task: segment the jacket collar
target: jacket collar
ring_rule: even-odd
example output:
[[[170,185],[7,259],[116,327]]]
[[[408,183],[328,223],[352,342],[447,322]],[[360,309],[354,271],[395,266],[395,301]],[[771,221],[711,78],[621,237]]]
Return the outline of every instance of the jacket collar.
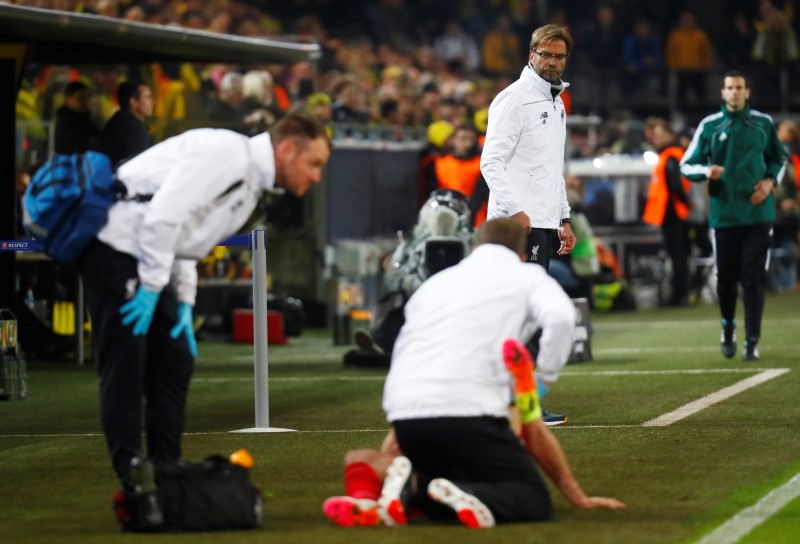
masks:
[[[274,150],[271,142],[271,138],[269,132],[264,132],[253,137],[249,138],[250,164],[249,171],[258,187],[264,190],[273,190],[275,179],[275,165]]]
[[[532,88],[537,92],[552,99],[552,92],[551,94],[552,85],[540,76],[527,64],[523,69],[520,78],[521,81]],[[569,83],[561,80],[562,87],[557,96],[564,92],[570,85]]]
[[[721,110],[724,116],[733,119],[741,119],[750,116],[750,105],[748,100],[743,109],[738,111],[734,112],[729,111],[725,103],[723,101],[721,105]]]

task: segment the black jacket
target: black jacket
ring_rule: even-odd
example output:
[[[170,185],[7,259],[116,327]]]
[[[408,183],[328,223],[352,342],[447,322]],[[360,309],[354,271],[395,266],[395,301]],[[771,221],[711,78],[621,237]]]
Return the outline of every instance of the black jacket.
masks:
[[[92,120],[89,112],[79,112],[62,105],[56,113],[54,144],[55,152],[59,154],[69,154],[80,153],[90,150],[97,150],[99,143],[98,137],[100,130]]]
[[[152,146],[154,142],[149,132],[147,125],[130,112],[126,110],[119,110],[111,117],[102,130],[100,137],[100,151],[108,156],[114,169],[123,161],[133,157]]]

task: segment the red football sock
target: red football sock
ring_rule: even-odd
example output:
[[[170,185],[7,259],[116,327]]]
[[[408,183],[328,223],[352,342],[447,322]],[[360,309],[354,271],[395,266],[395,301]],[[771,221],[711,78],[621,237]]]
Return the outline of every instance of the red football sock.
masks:
[[[344,479],[346,495],[355,498],[377,500],[380,496],[382,488],[382,482],[379,476],[373,467],[367,463],[363,462],[355,462],[347,465],[344,469]]]

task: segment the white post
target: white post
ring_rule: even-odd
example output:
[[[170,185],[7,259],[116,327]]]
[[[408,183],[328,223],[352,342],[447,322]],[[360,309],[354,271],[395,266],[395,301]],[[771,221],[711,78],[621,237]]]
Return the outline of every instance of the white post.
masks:
[[[275,432],[290,432],[294,429],[273,428],[269,426],[268,350],[267,313],[267,289],[266,234],[263,229],[257,229],[250,234],[250,246],[252,250],[253,284],[253,315],[254,337],[254,378],[255,400],[255,428],[232,431],[242,433]]]
[[[269,427],[268,367],[268,353],[266,281],[267,275],[266,250],[266,238],[264,230],[254,230],[251,236],[253,276],[254,367],[255,389],[255,421],[256,427]]]

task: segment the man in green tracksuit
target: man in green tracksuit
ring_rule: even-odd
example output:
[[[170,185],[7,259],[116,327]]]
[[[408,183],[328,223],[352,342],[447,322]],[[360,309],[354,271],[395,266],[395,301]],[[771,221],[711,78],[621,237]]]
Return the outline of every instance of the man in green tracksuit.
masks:
[[[721,350],[725,357],[733,357],[736,351],[735,322],[738,282],[742,285],[744,295],[745,327],[744,360],[757,360],[759,356],[757,345],[760,336],[766,281],[766,267],[775,213],[773,190],[784,174],[786,154],[779,140],[770,116],[749,108],[750,91],[745,75],[733,70],[725,75],[721,95],[723,104],[720,112],[706,117],[697,128],[695,135],[681,162],[681,173],[691,181],[709,181],[710,208],[709,221],[715,236],[717,272],[717,291],[722,319]]]

